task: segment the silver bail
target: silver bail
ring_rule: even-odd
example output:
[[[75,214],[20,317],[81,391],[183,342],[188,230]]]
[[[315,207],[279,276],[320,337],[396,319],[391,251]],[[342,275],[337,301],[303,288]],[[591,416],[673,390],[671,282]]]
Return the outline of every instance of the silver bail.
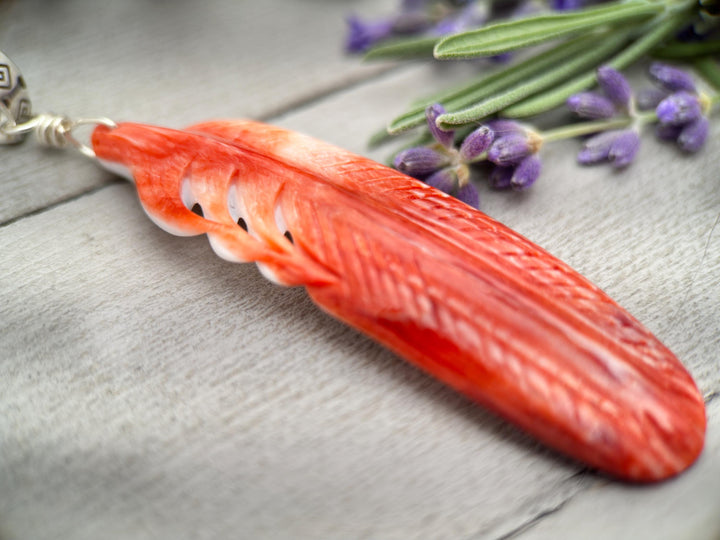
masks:
[[[32,106],[23,76],[19,69],[5,54],[0,51],[0,127],[11,127],[29,120],[32,116]],[[0,128],[0,144],[12,144],[24,140],[25,132],[9,133]]]

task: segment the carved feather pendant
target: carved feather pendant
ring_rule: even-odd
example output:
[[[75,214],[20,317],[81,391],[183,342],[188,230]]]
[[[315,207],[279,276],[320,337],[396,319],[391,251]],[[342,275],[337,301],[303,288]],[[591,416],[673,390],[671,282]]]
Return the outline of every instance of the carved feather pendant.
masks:
[[[530,433],[548,445],[609,474],[632,481],[655,481],[674,475],[689,466],[702,451],[706,422],[703,400],[687,370],[661,342],[602,291],[558,259],[500,223],[429,186],[389,168],[298,133],[249,121],[214,121],[180,131],[129,123],[113,129],[98,126],[91,140],[96,156],[112,170],[124,170],[134,179],[141,202],[149,217],[165,230],[178,235],[207,234],[214,250],[226,260],[257,263],[264,275],[283,285],[303,285],[320,308],[371,336],[416,365]],[[197,203],[202,209],[203,217],[190,210]]]

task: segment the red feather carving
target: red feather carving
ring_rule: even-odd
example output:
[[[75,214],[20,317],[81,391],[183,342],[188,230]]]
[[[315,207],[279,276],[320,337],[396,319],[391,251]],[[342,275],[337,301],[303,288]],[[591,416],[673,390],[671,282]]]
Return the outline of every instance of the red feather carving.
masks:
[[[598,288],[562,262],[504,225],[427,185],[374,162],[300,134],[250,121],[215,121],[179,131],[135,124],[96,128],[92,144],[99,159],[127,167],[134,178],[142,205],[155,222],[174,234],[207,234],[216,252],[229,260],[257,262],[267,276],[284,285],[303,285],[321,308],[374,338],[433,375],[516,424],[554,448],[622,479],[652,481],[669,477],[688,467],[702,451],[706,421],[703,401],[693,381],[676,357],[636,320]],[[203,209],[203,218],[189,210],[197,202]]]

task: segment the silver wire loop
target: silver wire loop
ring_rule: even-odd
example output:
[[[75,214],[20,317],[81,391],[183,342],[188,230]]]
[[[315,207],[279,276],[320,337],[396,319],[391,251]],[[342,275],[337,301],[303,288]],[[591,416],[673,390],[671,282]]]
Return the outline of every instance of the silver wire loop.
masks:
[[[72,119],[66,116],[50,114],[39,114],[22,123],[7,122],[0,126],[0,133],[7,136],[21,136],[30,132],[34,133],[37,140],[41,145],[57,148],[73,147],[87,157],[93,159],[97,157],[90,146],[81,142],[74,136],[73,132],[76,128],[89,125],[102,125],[114,129],[118,125],[113,121],[105,117]]]

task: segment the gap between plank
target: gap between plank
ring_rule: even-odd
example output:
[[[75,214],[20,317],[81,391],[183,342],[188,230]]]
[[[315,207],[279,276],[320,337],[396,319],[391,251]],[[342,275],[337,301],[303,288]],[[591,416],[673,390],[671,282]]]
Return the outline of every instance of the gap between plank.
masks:
[[[312,95],[302,96],[292,100],[285,104],[276,107],[258,116],[256,120],[264,122],[268,122],[274,119],[309,108],[327,98],[364,86],[365,84],[374,82],[399,71],[403,68],[409,68],[404,64],[395,64],[377,68],[376,72],[369,75],[354,75],[345,80],[332,84]]]
[[[562,510],[565,506],[577,496],[584,493],[589,489],[604,481],[603,479],[592,474],[590,467],[583,467],[563,480],[561,484],[566,484],[577,483],[577,489],[552,507],[538,511],[535,515],[506,532],[496,537],[496,540],[511,540],[519,538],[526,532],[539,523],[548,516],[555,514]],[[468,540],[485,537],[484,533],[477,533],[468,537]]]
[[[58,200],[46,206],[32,210],[9,219],[0,223],[0,228],[10,225],[20,220],[42,214],[55,208],[74,201],[88,195],[91,195],[105,188],[115,185],[127,183],[127,181],[117,178],[112,177],[107,182],[102,184]]]

